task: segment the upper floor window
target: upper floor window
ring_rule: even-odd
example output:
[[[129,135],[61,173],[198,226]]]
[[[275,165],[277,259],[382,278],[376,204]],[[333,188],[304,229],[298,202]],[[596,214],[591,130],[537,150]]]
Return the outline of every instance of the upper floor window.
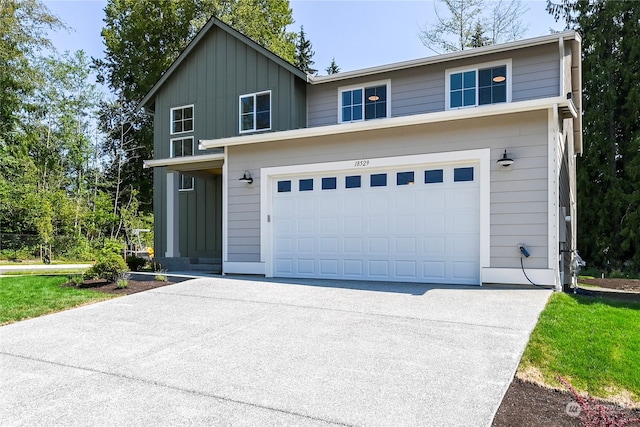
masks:
[[[271,91],[266,91],[257,93],[240,96],[240,120],[239,129],[240,133],[271,129]]]
[[[473,68],[453,69],[447,71],[446,80],[447,91],[446,106],[447,109],[470,107],[506,102],[510,102],[510,90],[511,86],[510,71],[511,60],[504,62],[481,64]]]
[[[190,156],[194,155],[194,140],[192,136],[187,138],[177,138],[171,140],[170,157],[177,157]]]
[[[344,87],[339,89],[339,108],[340,122],[349,122],[389,117],[388,95],[389,89],[389,80],[382,82],[375,82],[367,85]]]
[[[177,107],[171,109],[171,134],[175,134],[188,132],[192,132],[194,128],[193,117],[193,104],[188,106]]]

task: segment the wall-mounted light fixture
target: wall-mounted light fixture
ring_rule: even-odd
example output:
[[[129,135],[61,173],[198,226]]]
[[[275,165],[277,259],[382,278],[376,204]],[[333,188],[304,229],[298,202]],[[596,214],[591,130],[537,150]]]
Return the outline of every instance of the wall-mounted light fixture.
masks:
[[[503,155],[497,162],[498,164],[504,167],[507,167],[513,164],[514,162],[514,160],[508,156],[506,148]]]
[[[244,183],[251,184],[253,183],[253,179],[249,171],[245,169],[243,177],[239,179],[239,181]]]

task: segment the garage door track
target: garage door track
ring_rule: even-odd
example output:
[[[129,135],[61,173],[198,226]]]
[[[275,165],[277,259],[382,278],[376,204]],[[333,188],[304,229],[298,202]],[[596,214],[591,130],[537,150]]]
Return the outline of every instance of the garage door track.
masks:
[[[194,280],[6,326],[0,328],[0,425],[282,425],[489,426],[513,375],[530,334],[551,292],[546,290],[310,281],[277,281],[211,278]]]

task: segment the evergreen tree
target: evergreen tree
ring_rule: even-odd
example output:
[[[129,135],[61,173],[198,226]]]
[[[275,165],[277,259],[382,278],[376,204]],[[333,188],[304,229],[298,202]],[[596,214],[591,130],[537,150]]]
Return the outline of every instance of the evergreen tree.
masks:
[[[335,74],[340,72],[340,68],[337,64],[335,60],[335,57],[333,57],[331,63],[325,70],[329,75],[331,74]]]
[[[310,41],[306,37],[303,27],[304,26],[300,26],[300,31],[297,36],[296,46],[295,59],[294,65],[300,69],[308,74],[314,74],[318,71],[311,67],[315,62],[312,59],[315,53],[312,49],[312,45]]]
[[[482,25],[478,22],[469,42],[469,47],[474,48],[481,47],[490,44],[490,40],[484,35],[485,33]]]
[[[599,268],[640,271],[640,119],[640,31],[640,3],[631,1],[581,0],[563,0],[559,2],[548,1],[547,8],[557,19],[565,19],[568,28],[576,29],[584,35],[582,48],[583,114],[584,154],[578,160],[577,168],[578,190],[578,247],[586,261]]]

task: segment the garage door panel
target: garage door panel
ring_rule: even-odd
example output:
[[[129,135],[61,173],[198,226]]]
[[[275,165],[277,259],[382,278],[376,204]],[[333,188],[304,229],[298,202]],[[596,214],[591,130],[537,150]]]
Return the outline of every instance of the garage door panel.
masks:
[[[406,171],[327,173],[314,176],[314,189],[309,191],[299,191],[299,180],[308,178],[286,177],[281,180],[291,180],[290,190],[278,193],[276,183],[273,197],[274,275],[289,277],[317,277],[441,283],[479,284],[479,196],[478,173],[474,171],[475,181],[453,182],[453,166],[443,167],[442,179],[436,173],[436,183],[424,183],[426,167],[414,169],[415,182],[409,185],[397,185],[397,173]],[[386,186],[370,187],[372,174],[387,173]],[[345,176],[361,176],[361,187],[345,188]],[[322,190],[321,184],[326,177],[335,178],[336,188]]]

